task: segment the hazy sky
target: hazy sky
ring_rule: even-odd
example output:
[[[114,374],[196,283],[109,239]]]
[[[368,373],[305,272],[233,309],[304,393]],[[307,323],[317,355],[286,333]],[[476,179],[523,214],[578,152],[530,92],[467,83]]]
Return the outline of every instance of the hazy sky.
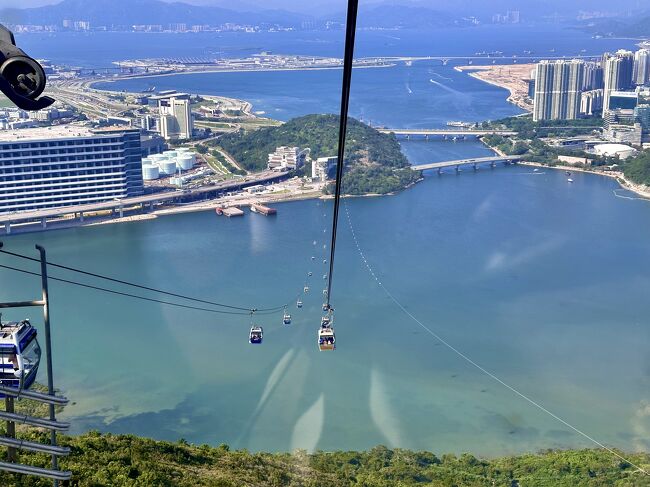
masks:
[[[650,2],[646,0],[575,0],[413,0],[361,0],[360,4],[367,5],[377,3],[416,4],[433,8],[440,7],[444,10],[453,10],[457,7],[471,8],[475,5],[487,8],[493,5],[495,9],[515,9],[520,8],[524,11],[528,7],[538,4],[548,4],[560,10],[592,10],[623,11],[627,9],[650,9]],[[316,14],[323,11],[342,10],[347,2],[343,0],[183,0],[163,0],[206,5],[213,5],[238,10],[271,9],[277,8],[306,13],[312,12]],[[12,7],[31,7],[57,3],[62,0],[0,0],[0,9]]]

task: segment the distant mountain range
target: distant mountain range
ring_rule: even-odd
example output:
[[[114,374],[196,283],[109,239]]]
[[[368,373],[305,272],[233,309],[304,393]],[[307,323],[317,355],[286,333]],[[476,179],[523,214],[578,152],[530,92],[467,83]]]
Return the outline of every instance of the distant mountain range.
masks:
[[[283,25],[293,25],[307,19],[307,16],[282,10],[262,10],[251,12],[243,12],[220,7],[198,6],[182,3],[168,3],[157,0],[65,0],[55,5],[24,9],[5,9],[0,14],[0,19],[6,23],[43,24],[61,25],[64,20],[80,20],[89,21],[92,26],[154,24],[186,23],[192,25],[210,24],[215,25],[226,23],[251,24],[271,23]]]
[[[617,18],[607,19],[601,19],[581,24],[582,29],[597,35],[605,36],[641,38],[650,39],[650,13],[638,16],[633,19],[621,19]]]
[[[325,17],[319,17],[296,13],[285,10],[267,10],[241,11],[239,6],[235,9],[210,6],[198,6],[179,2],[169,3],[158,0],[64,0],[58,4],[34,8],[20,9],[16,8],[0,10],[0,21],[11,24],[35,24],[62,25],[64,20],[80,20],[89,21],[92,27],[103,26],[124,26],[148,24],[165,26],[172,23],[185,23],[189,25],[199,25],[203,24],[216,25],[228,23],[259,25],[265,23],[286,26],[298,26],[304,21],[315,21],[322,24],[327,20],[345,22],[345,12],[341,11]],[[358,23],[359,27],[371,27],[384,28],[405,27],[416,28],[454,25],[461,16],[430,9],[420,5],[383,4],[371,5],[366,4],[360,11]]]

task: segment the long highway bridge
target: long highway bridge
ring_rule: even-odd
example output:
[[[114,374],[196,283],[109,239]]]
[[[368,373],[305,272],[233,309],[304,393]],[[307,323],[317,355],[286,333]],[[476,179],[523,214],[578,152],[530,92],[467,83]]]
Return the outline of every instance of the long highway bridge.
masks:
[[[521,156],[494,156],[490,157],[472,158],[446,161],[417,165],[413,165],[411,169],[418,170],[426,170],[437,169],[439,174],[443,168],[451,167],[455,167],[457,172],[460,170],[460,166],[467,165],[472,165],[476,171],[478,164],[484,164],[488,163],[494,168],[497,162],[502,162],[506,164],[515,163],[521,160]]]
[[[379,132],[387,134],[394,133],[395,135],[412,136],[418,135],[429,136],[441,135],[444,136],[463,136],[467,135],[476,136],[492,135],[493,134],[507,136],[512,136],[517,135],[518,132],[506,130],[497,130],[465,129],[461,128],[453,129],[418,129],[396,128],[377,128]]]

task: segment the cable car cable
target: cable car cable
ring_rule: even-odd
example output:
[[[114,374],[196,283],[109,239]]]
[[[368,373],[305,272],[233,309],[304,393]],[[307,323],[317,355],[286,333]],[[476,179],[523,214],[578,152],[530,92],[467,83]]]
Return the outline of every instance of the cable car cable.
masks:
[[[237,315],[248,315],[250,311],[245,312],[217,310],[186,305],[133,294],[109,289],[78,282],[66,279],[49,276],[48,279],[91,289],[132,298],[153,302],[166,305],[195,310],[220,314]],[[41,277],[40,273],[35,272],[0,264],[0,268],[6,269],[26,274]],[[260,313],[263,314],[273,314],[267,311],[266,313]]]
[[[338,150],[333,217],[327,289],[327,308],[331,311],[330,305],[334,266],[334,262],[338,221],[344,164],[345,143],[351,84],[352,71],[354,56],[354,47],[358,8],[358,0],[348,0],[343,75],[339,130]]]
[[[558,416],[542,405],[518,390],[476,362],[463,352],[444,339],[411,313],[383,284],[366,258],[360,246],[356,236],[350,215],[349,209],[346,203],[345,208],[349,226],[353,240],[357,247],[364,264],[371,276],[375,279],[379,286],[390,299],[395,303],[398,308],[429,334],[465,361],[483,373],[527,402],[586,439],[623,461],[633,466],[646,475],[650,475],[650,473],[640,466],[635,464],[623,456],[586,433],[577,428]]]
[[[236,306],[210,301],[150,287],[103,275],[64,265],[58,264],[49,261],[46,263],[50,266],[77,273],[137,288],[170,296],[219,307],[248,312],[254,308]],[[40,260],[26,255],[0,249],[0,253],[2,253],[34,262],[40,262]],[[275,311],[283,307],[281,306],[266,308],[255,308],[259,311]]]

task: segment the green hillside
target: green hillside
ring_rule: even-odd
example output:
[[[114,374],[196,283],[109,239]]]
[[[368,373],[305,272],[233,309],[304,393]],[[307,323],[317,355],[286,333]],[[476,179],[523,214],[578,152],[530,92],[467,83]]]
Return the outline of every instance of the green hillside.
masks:
[[[506,487],[521,486],[650,486],[650,476],[603,450],[554,451],[488,460],[477,458],[469,454],[436,456],[432,453],[377,447],[365,452],[340,452],[308,454],[300,451],[292,453],[252,453],[245,450],[231,451],[224,445],[217,447],[190,445],[182,440],[176,443],[146,439],[128,435],[115,435],[92,432],[76,437],[62,437],[61,443],[72,447],[72,455],[61,460],[62,467],[74,471],[73,486],[145,487],[162,486],[188,487],[203,486],[228,487],[346,487],[499,486]],[[0,472],[0,486],[49,486],[50,482]],[[20,460],[45,467],[49,461],[44,455],[20,453]],[[629,454],[629,461],[647,470],[650,466],[650,454]]]
[[[382,133],[350,117],[348,124],[345,161],[347,174],[344,178],[344,191],[348,194],[387,193],[401,189],[417,180],[420,176],[419,172],[411,170],[408,161],[402,152],[395,136]],[[228,152],[244,167],[250,171],[259,171],[266,168],[268,155],[280,146],[295,146],[311,149],[311,158],[336,156],[338,147],[338,133],[339,117],[334,115],[308,115],[293,119],[280,126],[265,128],[249,132],[240,132],[223,136],[219,142],[220,146]]]

